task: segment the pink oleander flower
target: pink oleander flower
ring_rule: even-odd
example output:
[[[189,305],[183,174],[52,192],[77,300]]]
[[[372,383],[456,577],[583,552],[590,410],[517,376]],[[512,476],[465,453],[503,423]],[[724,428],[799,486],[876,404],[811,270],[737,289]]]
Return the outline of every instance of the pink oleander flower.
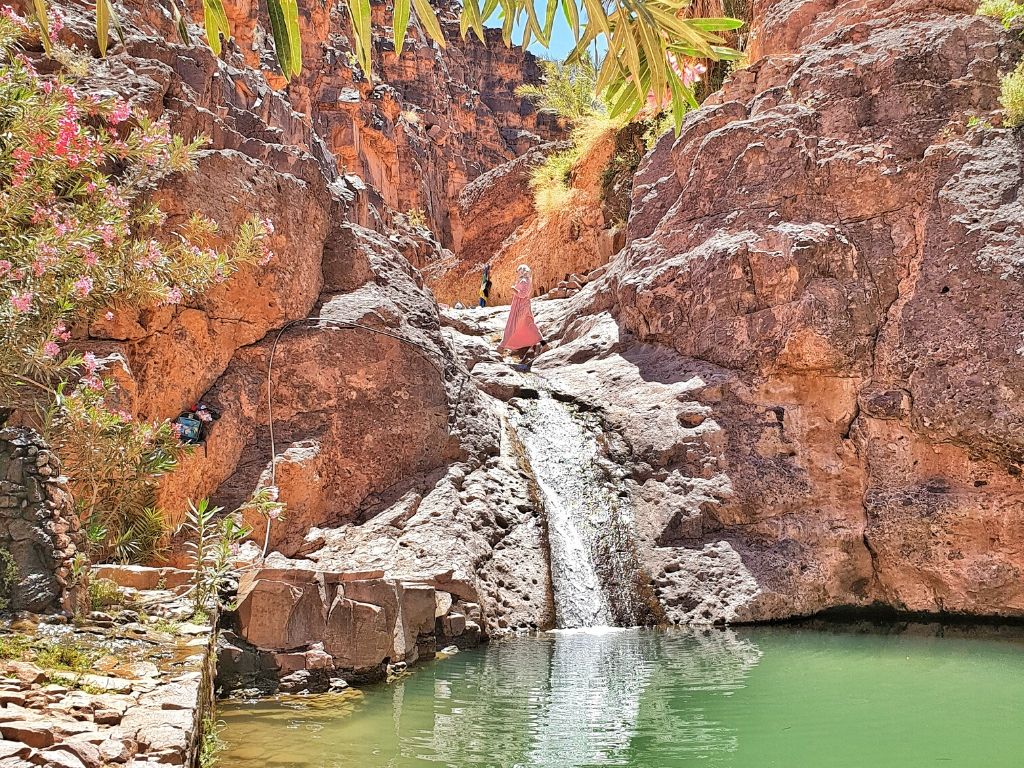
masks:
[[[60,351],[60,347],[55,341],[50,341],[45,344],[43,349],[44,355],[51,358],[56,357]]]
[[[279,487],[272,485],[266,487],[267,495],[268,499],[276,502],[279,498]]]
[[[94,374],[98,367],[98,361],[94,353],[88,352],[83,355],[83,365],[89,374]]]
[[[32,270],[33,274],[37,277],[41,277],[46,272],[47,266],[46,262],[42,259],[38,259],[32,262]]]
[[[264,266],[268,264],[276,256],[273,250],[267,249],[261,258],[258,262],[260,266]]]
[[[97,230],[105,246],[109,247],[113,244],[115,237],[114,227],[107,225],[101,225]]]
[[[117,414],[120,419],[125,422],[132,422],[133,417],[129,412],[122,410],[118,410]]]
[[[109,116],[108,121],[112,126],[116,126],[131,117],[131,107],[129,103],[123,99],[119,99]]]
[[[166,299],[166,303],[171,304],[178,304],[182,301],[183,297],[182,291],[178,287],[174,287],[169,291]]]
[[[84,255],[83,259],[86,265],[90,267],[96,266],[98,262],[98,258],[95,252],[87,250]]]
[[[99,376],[92,374],[82,379],[82,382],[89,388],[96,391],[101,391],[103,388],[103,383]]]
[[[270,509],[267,514],[270,520],[276,520],[280,518],[281,514],[281,509],[278,505]]]
[[[104,318],[108,321],[113,321],[114,319],[114,315],[112,311],[107,311],[104,316]]]
[[[76,293],[83,298],[89,295],[93,288],[93,279],[87,276],[83,276],[74,282],[74,286]]]
[[[15,311],[19,313],[24,313],[30,310],[32,304],[33,296],[33,292],[26,292],[21,294],[16,294],[10,298],[10,302]]]
[[[66,341],[70,339],[71,335],[63,322],[58,322],[51,332],[51,335],[56,339],[60,341]]]
[[[275,233],[275,228],[272,220],[268,218],[264,218],[262,221],[262,224],[268,235]]]
[[[179,440],[182,436],[182,425],[175,423],[171,423],[170,427],[172,431],[176,436]]]
[[[10,261],[6,260],[0,260],[0,276],[1,276],[11,271],[12,265]]]

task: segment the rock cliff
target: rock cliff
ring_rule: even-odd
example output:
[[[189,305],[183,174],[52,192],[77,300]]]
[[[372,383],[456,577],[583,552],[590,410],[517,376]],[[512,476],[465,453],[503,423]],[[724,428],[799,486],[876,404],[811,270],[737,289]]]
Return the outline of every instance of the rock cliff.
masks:
[[[998,106],[999,78],[1021,54],[1020,43],[966,2],[806,2],[756,2],[754,61],[687,121],[679,138],[665,137],[645,160],[635,183],[627,246],[605,279],[582,293],[570,315],[612,311],[620,324],[613,345],[578,354],[598,370],[619,354],[630,374],[650,383],[628,392],[613,378],[603,396],[613,405],[657,384],[682,388],[684,403],[652,404],[652,410],[674,412],[685,429],[650,462],[632,445],[636,487],[657,585],[674,618],[775,619],[842,606],[886,605],[900,610],[1020,616],[1024,608],[1018,540],[1024,523],[1024,487],[1021,483],[1022,322],[1020,312],[1022,146],[1019,133],[990,127]]]
[[[219,62],[204,48],[171,44],[170,21],[150,5],[125,5],[128,44],[91,68],[92,87],[120,92],[153,116],[168,115],[177,131],[213,137],[197,172],[156,193],[173,217],[199,209],[228,229],[254,211],[274,220],[276,261],[238,275],[197,302],[94,322],[80,333],[119,366],[133,413],[164,418],[203,397],[223,411],[205,447],[191,455],[162,491],[169,512],[204,494],[231,509],[261,485],[276,483],[289,512],[268,531],[253,517],[258,545],[269,539],[266,579],[246,587],[240,637],[270,653],[281,673],[331,664],[353,670],[409,659],[469,615],[484,634],[555,625],[545,492],[520,430],[531,399],[563,403],[581,428],[576,444],[593,449],[611,534],[594,537],[593,573],[636,595],[628,616],[697,623],[780,619],[844,607],[1024,617],[1019,541],[1024,528],[1021,240],[1021,134],[998,128],[998,78],[1022,54],[1020,42],[960,0],[762,0],[754,3],[753,61],[648,154],[634,180],[624,250],[573,298],[535,302],[543,333],[553,344],[528,373],[512,372],[493,351],[502,311],[440,311],[406,254],[425,266],[443,244],[508,254],[508,267],[537,252],[556,278],[564,264],[537,249],[566,235],[547,231],[524,203],[526,171],[557,133],[510,93],[517,78],[534,76],[528,56],[456,43],[445,54],[419,40],[399,63],[381,38],[376,44],[384,82],[372,87],[347,62],[345,21],[326,8],[303,9],[308,71],[282,94],[253,8],[231,3],[238,44]],[[391,230],[392,213],[422,207],[440,240]],[[594,257],[603,223],[598,203],[588,198],[580,258]],[[90,19],[70,11],[67,39],[89,42]],[[372,651],[354,661],[353,638],[367,638]],[[395,608],[410,590],[410,621]],[[330,622],[342,640],[325,651]]]

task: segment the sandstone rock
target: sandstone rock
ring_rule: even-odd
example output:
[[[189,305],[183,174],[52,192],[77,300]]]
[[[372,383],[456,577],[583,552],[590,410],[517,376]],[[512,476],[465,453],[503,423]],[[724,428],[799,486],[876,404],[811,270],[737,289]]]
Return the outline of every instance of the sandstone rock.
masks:
[[[13,721],[0,722],[0,734],[5,740],[19,742],[35,748],[43,748],[53,745],[56,741],[54,730],[50,724],[40,720],[24,721],[13,720]]]
[[[98,762],[94,764],[87,763],[82,760],[74,753],[63,749],[48,749],[40,752],[37,756],[38,763],[46,768],[93,768],[93,765],[99,765]]]
[[[33,749],[20,741],[9,741],[4,739],[0,741],[0,761],[17,759],[26,760],[32,755]]]
[[[394,650],[394,638],[387,620],[385,609],[379,606],[361,602],[339,595],[331,606],[324,637],[324,649],[335,659],[335,666],[359,670],[375,667],[392,657]]]
[[[108,739],[99,745],[100,753],[103,760],[112,763],[122,763],[126,762],[132,757],[134,750],[128,743],[119,739]]]
[[[15,678],[24,686],[28,686],[40,683],[46,681],[46,676],[45,672],[34,664],[29,662],[13,661],[4,661],[0,668],[6,676],[10,676]]]
[[[323,599],[317,584],[291,584],[260,578],[240,601],[238,610],[243,638],[258,647],[273,649],[286,649],[297,648],[322,639],[325,632],[325,611]]]
[[[41,754],[52,755],[61,751],[67,752],[75,758],[87,768],[99,768],[104,764],[105,760],[99,748],[93,745],[83,741],[64,742]]]

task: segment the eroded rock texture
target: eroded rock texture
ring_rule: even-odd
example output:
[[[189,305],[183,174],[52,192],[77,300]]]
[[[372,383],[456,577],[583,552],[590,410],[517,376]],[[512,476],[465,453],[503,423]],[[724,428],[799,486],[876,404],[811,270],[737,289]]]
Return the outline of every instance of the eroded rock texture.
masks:
[[[1021,222],[1022,146],[1017,132],[966,127],[970,115],[987,116],[997,108],[998,77],[1020,53],[1019,44],[964,2],[759,2],[758,61],[736,74],[713,103],[689,116],[680,138],[665,137],[646,160],[636,181],[627,248],[595,291],[585,291],[591,309],[614,308],[624,332],[676,354],[667,368],[640,352],[623,354],[639,378],[685,389],[686,408],[677,417],[690,434],[660,455],[642,489],[653,562],[666,558],[658,580],[676,617],[692,618],[702,595],[746,584],[722,610],[736,619],[769,619],[876,601],[902,610],[1020,615],[1024,610],[1019,540],[1024,528],[1020,427],[1022,416]]]

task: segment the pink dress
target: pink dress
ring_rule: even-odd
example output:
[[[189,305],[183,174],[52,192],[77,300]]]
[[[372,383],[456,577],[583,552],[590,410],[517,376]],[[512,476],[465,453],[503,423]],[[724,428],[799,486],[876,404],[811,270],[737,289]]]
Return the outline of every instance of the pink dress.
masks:
[[[504,333],[499,349],[516,350],[531,347],[541,342],[542,338],[533,318],[530,302],[532,291],[532,279],[528,277],[520,278],[514,287],[514,295]]]

